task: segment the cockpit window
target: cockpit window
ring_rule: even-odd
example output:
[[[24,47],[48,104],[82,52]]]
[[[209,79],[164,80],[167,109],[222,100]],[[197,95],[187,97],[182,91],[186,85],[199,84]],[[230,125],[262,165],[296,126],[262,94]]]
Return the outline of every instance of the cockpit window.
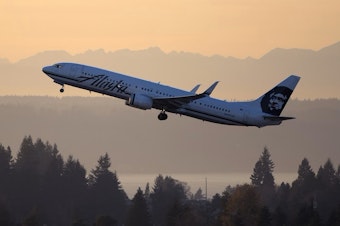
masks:
[[[53,65],[57,68],[61,68],[62,66],[63,65],[57,64]]]

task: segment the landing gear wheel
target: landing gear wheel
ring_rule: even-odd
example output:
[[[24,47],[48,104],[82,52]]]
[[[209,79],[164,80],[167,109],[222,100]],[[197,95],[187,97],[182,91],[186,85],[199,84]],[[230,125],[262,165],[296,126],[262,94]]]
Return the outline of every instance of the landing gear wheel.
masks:
[[[64,92],[64,88],[61,88],[60,91],[62,94]]]
[[[162,121],[167,119],[168,118],[167,114],[163,111],[158,115],[158,119]]]

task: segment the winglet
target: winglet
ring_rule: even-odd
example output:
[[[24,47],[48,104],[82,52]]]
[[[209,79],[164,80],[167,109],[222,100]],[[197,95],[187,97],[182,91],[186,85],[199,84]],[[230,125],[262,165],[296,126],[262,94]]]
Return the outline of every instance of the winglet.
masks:
[[[192,93],[196,93],[200,86],[200,84],[196,85],[190,92]]]
[[[219,82],[220,81],[217,81],[213,83],[203,94],[208,95],[210,95],[213,91]]]

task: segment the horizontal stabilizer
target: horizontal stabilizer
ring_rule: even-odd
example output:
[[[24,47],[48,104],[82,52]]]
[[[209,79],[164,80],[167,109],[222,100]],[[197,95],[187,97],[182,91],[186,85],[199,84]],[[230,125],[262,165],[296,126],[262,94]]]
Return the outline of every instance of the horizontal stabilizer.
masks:
[[[217,85],[219,81],[217,81],[213,83],[203,94],[208,95],[209,96],[213,91]]]

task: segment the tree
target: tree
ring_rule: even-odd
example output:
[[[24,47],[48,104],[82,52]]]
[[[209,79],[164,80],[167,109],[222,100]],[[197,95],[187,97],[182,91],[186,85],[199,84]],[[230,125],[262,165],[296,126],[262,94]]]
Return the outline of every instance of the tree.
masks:
[[[246,185],[237,186],[235,190],[231,195],[228,201],[223,214],[221,218],[222,220],[222,225],[241,225],[250,226],[256,224],[257,220],[261,213],[260,196],[256,187],[251,185],[245,184]]]
[[[274,200],[275,191],[275,187],[274,178],[272,174],[274,168],[274,164],[270,157],[272,157],[271,156],[267,148],[265,147],[259,159],[256,163],[254,168],[253,173],[250,178],[253,185],[259,189],[262,201],[271,209],[274,207],[273,198]]]
[[[322,165],[319,169],[317,176],[317,180],[319,187],[331,187],[336,184],[337,180],[336,172],[332,163],[330,159],[328,159],[322,168]]]
[[[276,195],[276,204],[275,210],[274,210],[272,215],[273,225],[287,225],[287,216],[289,209],[289,205],[288,207],[289,202],[288,202],[291,192],[290,193],[291,189],[290,184],[282,182],[280,186],[277,188]]]
[[[145,187],[144,196],[144,197],[147,201],[150,197],[150,187],[148,182]]]
[[[102,215],[106,216],[110,216],[118,221],[119,225],[123,223],[125,219],[127,207],[126,204],[128,199],[126,194],[122,188],[117,176],[116,172],[111,172],[109,169],[111,165],[110,159],[107,153],[103,156],[100,156],[96,169],[92,170],[89,179],[92,209],[96,210],[95,211],[94,216]]]
[[[301,226],[319,226],[323,225],[321,223],[320,217],[318,213],[311,204],[305,204],[299,209],[297,217],[295,220],[295,224]]]
[[[340,201],[338,188],[337,181],[336,172],[332,163],[329,158],[324,165],[319,168],[316,178],[317,184],[317,191],[314,198],[316,203],[315,203],[321,218],[325,220],[329,218],[332,212],[337,206]]]
[[[87,200],[87,186],[86,171],[84,167],[80,164],[79,160],[74,159],[72,156],[69,156],[65,164],[64,165],[61,180],[62,178],[62,184],[64,185],[62,189],[63,193],[63,197],[64,203],[63,202],[64,210],[68,215],[66,216],[67,220],[64,225],[68,224],[73,220],[77,219],[78,224],[83,223],[78,220],[86,217],[88,208],[86,200]]]
[[[339,226],[340,224],[340,204],[338,204],[337,208],[333,210],[327,222],[327,225],[332,226]]]
[[[75,221],[72,223],[72,226],[86,226],[88,225],[84,223],[83,220],[79,219]]]
[[[259,187],[274,187],[274,178],[272,174],[274,168],[274,164],[272,160],[270,158],[271,156],[267,148],[265,147],[259,159],[256,163],[252,174],[251,177],[252,184]]]
[[[11,168],[13,163],[11,149],[10,147],[5,148],[1,143],[0,145],[0,180],[4,179],[2,178],[6,178],[9,176]]]
[[[102,216],[98,217],[95,225],[98,226],[114,226],[118,225],[117,221],[110,216],[104,215],[106,216]]]
[[[165,226],[202,226],[207,225],[207,224],[206,220],[201,216],[203,215],[198,213],[198,209],[188,203],[181,203],[181,201],[177,200],[176,199],[173,205],[169,210],[167,216],[166,222]]]
[[[196,200],[201,200],[205,199],[205,195],[203,195],[203,192],[201,188],[199,187],[195,194],[193,195],[193,199]]]
[[[126,224],[128,226],[151,226],[151,218],[148,209],[147,203],[143,193],[141,189],[139,187],[137,191],[137,192],[133,198],[132,203],[128,212],[128,214]]]
[[[304,158],[299,166],[298,171],[298,176],[297,180],[293,182],[294,186],[300,186],[309,187],[314,186],[315,178],[315,174],[312,169],[309,163],[308,159]]]
[[[41,218],[39,215],[38,211],[35,207],[34,209],[32,209],[30,213],[25,219],[23,223],[24,226],[38,226],[42,225]]]
[[[15,164],[15,167],[17,171],[25,172],[25,173],[29,174],[36,170],[37,162],[38,162],[37,158],[35,154],[35,149],[32,138],[31,136],[26,136],[23,140],[21,144],[19,152],[18,151],[16,160]]]
[[[217,193],[212,197],[211,204],[211,211],[212,225],[221,225],[220,219],[221,215],[221,214],[224,209],[223,203],[221,195]]]
[[[12,204],[17,213],[19,218],[23,218],[32,208],[38,208],[47,220],[46,223],[58,223],[61,216],[56,216],[55,212],[60,212],[61,208],[60,203],[62,186],[61,181],[61,177],[63,165],[63,160],[58,150],[56,145],[51,146],[48,142],[44,143],[39,137],[34,144],[31,136],[26,136],[23,140],[15,162],[13,165],[15,184],[15,191],[16,195]]]
[[[5,200],[5,199],[10,197],[12,192],[11,192],[13,184],[12,177],[12,167],[13,163],[11,151],[10,147],[5,148],[1,143],[0,145],[0,208],[1,214],[0,218],[0,222],[3,216],[4,217],[7,210],[7,204]]]
[[[165,225],[166,220],[168,212],[174,205],[176,201],[181,202],[187,199],[189,189],[186,184],[172,178],[168,176],[164,177],[160,174],[155,180],[155,182],[152,193],[150,195],[152,210],[152,215],[154,224],[159,225]]]
[[[11,218],[10,214],[7,208],[0,202],[0,225],[5,225],[3,226],[7,225],[6,226],[12,225]]]
[[[270,226],[272,221],[271,215],[269,210],[266,206],[262,207],[260,212],[257,224],[259,226]]]
[[[336,176],[338,184],[340,184],[340,165],[338,165],[338,170],[337,168]]]

